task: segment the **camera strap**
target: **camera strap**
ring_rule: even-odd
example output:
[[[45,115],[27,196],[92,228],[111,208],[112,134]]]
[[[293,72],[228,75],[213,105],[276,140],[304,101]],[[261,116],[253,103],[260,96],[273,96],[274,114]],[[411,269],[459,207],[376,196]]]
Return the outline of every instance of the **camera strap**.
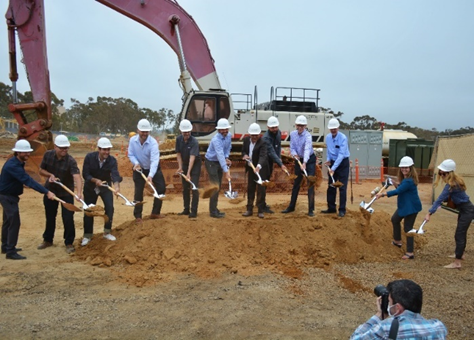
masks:
[[[399,322],[398,317],[395,317],[392,322],[391,325],[389,333],[389,335],[388,339],[392,340],[396,340],[398,332],[399,326]]]

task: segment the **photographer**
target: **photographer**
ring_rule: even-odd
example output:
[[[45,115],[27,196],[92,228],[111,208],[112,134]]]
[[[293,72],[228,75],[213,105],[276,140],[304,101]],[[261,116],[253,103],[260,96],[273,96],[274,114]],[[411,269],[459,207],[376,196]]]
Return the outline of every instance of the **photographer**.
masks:
[[[375,292],[378,296],[377,301],[377,313],[366,322],[358,327],[352,335],[350,339],[445,339],[447,335],[447,330],[443,323],[436,319],[427,320],[420,315],[422,307],[422,303],[423,295],[421,287],[413,281],[404,279],[393,281],[388,284],[386,289],[380,289],[381,285],[376,287]],[[386,311],[381,308],[385,303],[387,306]],[[393,318],[385,319],[388,315]]]

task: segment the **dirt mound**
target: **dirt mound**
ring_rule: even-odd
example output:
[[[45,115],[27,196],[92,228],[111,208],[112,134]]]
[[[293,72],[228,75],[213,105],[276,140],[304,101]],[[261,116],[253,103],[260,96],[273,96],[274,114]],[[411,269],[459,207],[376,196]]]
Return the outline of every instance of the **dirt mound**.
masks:
[[[346,218],[339,218],[335,215],[318,215],[314,219],[305,215],[289,216],[280,214],[266,215],[265,219],[242,218],[240,208],[226,209],[226,218],[216,220],[202,214],[195,220],[190,220],[185,216],[169,215],[163,220],[144,220],[143,224],[136,225],[134,221],[124,223],[116,228],[117,241],[113,243],[108,242],[99,237],[95,237],[88,246],[77,250],[75,258],[95,266],[109,267],[116,273],[119,279],[135,286],[145,286],[172,279],[176,275],[187,273],[204,278],[218,277],[225,273],[238,273],[245,276],[258,275],[271,272],[296,278],[302,277],[305,268],[314,267],[328,269],[335,263],[355,264],[361,261],[368,262],[388,262],[393,260],[393,252],[401,250],[386,245],[391,238],[391,227],[388,214],[380,212],[372,216],[369,226],[360,211],[348,211]]]

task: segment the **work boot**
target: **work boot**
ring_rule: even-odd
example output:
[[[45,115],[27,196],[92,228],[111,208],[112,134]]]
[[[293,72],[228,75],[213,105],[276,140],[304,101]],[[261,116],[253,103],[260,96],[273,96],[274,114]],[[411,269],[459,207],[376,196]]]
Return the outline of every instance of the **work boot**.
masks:
[[[52,246],[53,244],[50,242],[44,241],[36,248],[39,250],[45,249]]]
[[[17,260],[22,260],[26,259],[26,257],[21,255],[17,253],[12,253],[14,254],[6,254],[6,259]]]
[[[165,215],[159,214],[151,214],[150,217],[150,219],[160,219],[165,218]]]
[[[254,215],[253,214],[253,212],[248,210],[247,212],[246,210],[246,212],[242,214],[242,216],[247,217]]]
[[[190,214],[189,210],[183,210],[183,211],[177,214],[178,215],[189,215]]]
[[[191,212],[188,216],[188,218],[196,218],[197,217],[197,213]]]

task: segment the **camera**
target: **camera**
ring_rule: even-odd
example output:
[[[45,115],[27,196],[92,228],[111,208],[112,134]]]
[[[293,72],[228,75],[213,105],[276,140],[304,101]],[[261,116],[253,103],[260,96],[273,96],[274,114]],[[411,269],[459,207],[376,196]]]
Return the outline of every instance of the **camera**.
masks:
[[[374,288],[374,292],[377,297],[382,297],[381,302],[381,309],[383,314],[386,314],[389,303],[388,296],[389,298],[389,293],[386,287],[380,284]]]

